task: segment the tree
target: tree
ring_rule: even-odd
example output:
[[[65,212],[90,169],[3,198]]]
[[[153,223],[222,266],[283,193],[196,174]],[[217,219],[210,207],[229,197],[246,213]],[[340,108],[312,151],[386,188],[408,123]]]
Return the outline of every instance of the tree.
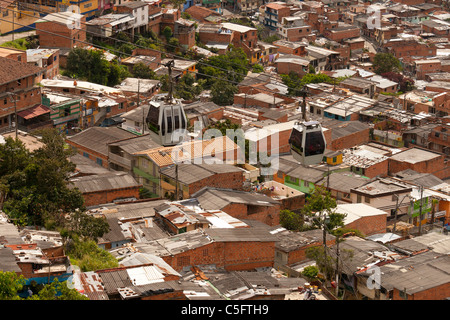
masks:
[[[108,62],[105,58],[103,52],[96,50],[88,50],[81,48],[74,48],[69,52],[66,69],[63,74],[70,77],[103,85],[114,86],[121,82],[125,77],[129,75],[125,70],[123,66],[119,66],[116,62]],[[125,50],[124,48],[120,47],[120,51],[126,51],[130,55],[134,47],[131,47]],[[125,44],[125,46],[129,46],[129,44]]]
[[[202,79],[196,82],[194,77],[191,73],[187,73],[183,75],[176,85],[175,88],[175,94],[174,94],[177,98],[181,98],[185,100],[192,100],[196,99],[199,94],[203,91],[203,85],[206,81]]]
[[[303,220],[302,217],[298,214],[289,210],[281,210],[280,213],[280,225],[286,229],[294,231],[299,231],[303,224]]]
[[[395,82],[399,84],[399,91],[403,92],[407,92],[413,90],[414,86],[414,80],[410,78],[404,76],[403,74],[395,72],[385,72],[387,73],[382,73],[381,76],[387,79]]]
[[[209,88],[215,84],[218,78],[221,78],[229,81],[233,83],[238,83],[242,81],[247,74],[249,62],[247,56],[242,48],[234,48],[230,46],[231,51],[229,51],[224,55],[211,56],[198,66],[200,75],[199,77],[207,80],[206,87]]]
[[[167,42],[169,42],[170,39],[173,35],[172,29],[168,26],[167,26],[163,29],[162,33],[165,37]]]
[[[297,72],[291,71],[288,75],[282,74],[281,77],[283,82],[288,88],[288,94],[292,96],[301,96],[301,89],[306,85],[312,83],[330,83],[334,80],[327,75],[323,74],[319,74],[311,73],[306,74],[301,78]]]
[[[336,229],[344,226],[344,220],[347,215],[336,212],[336,206],[337,208],[336,200],[332,198],[330,192],[322,186],[316,186],[306,200],[307,202],[302,209],[302,213],[306,216],[310,217],[312,221],[312,224],[315,228],[323,230],[323,247],[317,247],[309,251],[310,258],[314,259],[319,267],[323,272],[328,280],[333,275],[333,268],[332,266],[333,262],[326,249],[326,234],[331,233]]]
[[[255,73],[259,73],[264,72],[264,68],[263,66],[259,64],[256,64],[252,66],[252,72]]]
[[[118,261],[107,251],[102,249],[97,245],[95,241],[91,240],[84,240],[78,237],[73,237],[67,246],[67,253],[71,260],[72,264],[76,265],[80,268],[82,272],[85,272],[118,267]]]
[[[234,100],[234,94],[238,93],[238,88],[234,85],[224,80],[216,80],[212,86],[211,91],[211,98],[213,102],[220,106],[231,105],[233,104]]]
[[[38,293],[37,295],[33,295],[26,300],[59,300],[57,301],[66,300],[89,300],[89,298],[84,295],[80,293],[75,289],[71,288],[67,285],[67,281],[60,282],[57,278],[54,278],[53,282],[49,284],[44,285],[42,289]]]
[[[400,61],[390,53],[377,53],[374,58],[373,63],[374,72],[380,75],[384,73],[393,72],[399,72],[403,69],[402,68]]]
[[[145,64],[143,62],[139,62],[133,66],[133,70],[132,73],[134,77],[144,79],[157,79],[156,73]]]
[[[309,266],[305,267],[301,273],[301,274],[311,282],[317,279],[317,277],[319,273],[319,269],[315,266]]]
[[[180,43],[178,38],[173,37],[168,40],[168,44],[166,46],[166,50],[169,52],[176,52],[178,47],[179,47]]]
[[[17,295],[22,289],[25,284],[25,279],[23,275],[19,275],[14,272],[4,272],[0,270],[0,300],[16,300],[21,298]]]

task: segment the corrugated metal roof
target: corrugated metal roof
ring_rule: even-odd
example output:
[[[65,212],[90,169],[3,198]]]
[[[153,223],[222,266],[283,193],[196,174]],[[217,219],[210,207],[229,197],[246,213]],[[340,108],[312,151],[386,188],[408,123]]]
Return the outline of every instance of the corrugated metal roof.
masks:
[[[116,127],[91,127],[75,135],[67,138],[68,143],[72,142],[99,153],[106,156],[108,155],[108,148],[107,144],[113,142],[134,137],[136,137],[136,135],[126,130]]]
[[[118,293],[118,288],[128,287],[133,285],[129,278],[129,276],[126,270],[113,270],[115,271],[97,272],[100,277],[104,286],[105,290],[109,295]]]
[[[71,179],[70,180],[74,187],[76,187],[83,193],[97,192],[107,190],[111,190],[129,188],[133,188],[141,186],[130,174],[124,172],[120,172],[114,173],[96,175],[84,176]]]
[[[278,204],[277,201],[263,194],[257,193],[253,193],[228,189],[222,189],[216,188],[206,187],[193,194],[192,197],[197,199],[200,205],[200,207],[206,210],[219,210],[232,203],[239,203],[256,206],[266,206],[271,207]]]

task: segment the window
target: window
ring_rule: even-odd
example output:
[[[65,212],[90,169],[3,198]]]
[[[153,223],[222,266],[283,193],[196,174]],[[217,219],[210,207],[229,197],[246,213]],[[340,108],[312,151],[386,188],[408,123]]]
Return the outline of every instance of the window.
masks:
[[[83,152],[83,156],[89,158],[89,154],[85,152]]]
[[[365,197],[365,203],[370,203],[370,198],[366,196]]]
[[[103,159],[97,158],[96,159],[96,163],[101,166],[102,166],[103,161],[101,160]]]
[[[362,196],[361,195],[357,195],[357,203],[361,203],[362,201]]]
[[[186,256],[182,257],[179,257],[177,260],[177,264],[179,267],[186,266],[190,265],[190,256]]]

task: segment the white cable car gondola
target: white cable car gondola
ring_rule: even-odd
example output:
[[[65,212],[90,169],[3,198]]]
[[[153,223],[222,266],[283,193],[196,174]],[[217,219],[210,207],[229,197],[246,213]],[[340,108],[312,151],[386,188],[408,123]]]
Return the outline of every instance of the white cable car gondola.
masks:
[[[166,103],[168,102],[163,100],[157,101],[150,101],[150,106],[148,115],[148,119],[150,131],[150,134],[153,140],[164,146],[173,146],[185,140],[187,133],[187,119],[182,104],[177,100],[173,99],[172,103]]]
[[[316,121],[311,121],[307,122],[295,122],[289,141],[291,152],[294,158],[295,159],[304,165],[310,165],[319,163],[322,161],[326,146],[326,142],[321,125]]]

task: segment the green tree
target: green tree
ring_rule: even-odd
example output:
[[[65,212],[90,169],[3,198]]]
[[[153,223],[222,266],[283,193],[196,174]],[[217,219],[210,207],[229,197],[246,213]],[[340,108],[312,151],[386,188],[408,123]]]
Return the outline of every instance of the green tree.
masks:
[[[264,72],[264,68],[263,66],[259,64],[256,64],[252,66],[252,72],[255,73],[259,73]]]
[[[399,73],[402,69],[402,67],[399,59],[398,59],[391,54],[389,53],[377,53],[374,58],[373,63],[374,72],[378,74],[381,74],[390,72],[394,72]]]
[[[306,204],[302,209],[302,214],[311,218],[313,227],[324,230],[322,242],[325,244],[327,243],[326,234],[330,233],[332,234],[335,230],[344,226],[344,221],[346,214],[336,212],[336,206],[337,208],[336,200],[332,198],[330,193],[324,186],[316,186],[306,200]],[[333,260],[325,250],[323,247],[317,247],[310,250],[309,257],[315,260],[321,271],[325,274],[328,279],[333,275]]]
[[[84,240],[77,237],[73,237],[69,242],[67,246],[67,253],[71,260],[72,264],[76,265],[80,268],[82,272],[93,271],[103,269],[114,268],[119,266],[118,261],[107,251],[101,248],[97,245],[95,241],[91,240]]]
[[[280,213],[280,225],[285,228],[289,230],[296,231],[300,230],[303,224],[303,220],[301,216],[297,213],[293,212],[289,210],[281,210]]]
[[[309,266],[305,267],[301,273],[301,274],[311,282],[317,279],[317,277],[319,273],[319,269],[315,266]]]
[[[44,287],[39,291],[37,295],[33,295],[26,300],[59,300],[57,301],[66,300],[89,300],[89,298],[80,293],[75,289],[69,288],[66,281],[61,282],[56,278],[54,278],[53,282],[49,284],[44,285]]]
[[[332,83],[333,79],[327,75],[323,74],[307,73],[301,78],[298,73],[292,71],[288,74],[281,74],[282,81],[288,88],[288,94],[292,96],[301,96],[301,91],[304,86],[311,83]]]
[[[211,90],[211,98],[213,102],[220,106],[231,105],[233,104],[234,100],[234,96],[238,91],[238,87],[224,80],[218,80],[212,85]]]
[[[134,77],[144,79],[157,79],[156,73],[149,67],[145,64],[143,62],[139,62],[133,66],[133,69],[132,73]]]
[[[167,26],[163,29],[162,34],[166,39],[166,40],[168,43],[171,37],[172,39],[173,33],[172,29],[168,26]]]
[[[233,48],[231,45],[231,51],[229,51],[224,55],[219,55],[210,57],[203,62],[202,64],[198,65],[199,73],[199,77],[207,80],[206,84],[206,88],[210,88],[216,83],[218,78],[221,78],[229,81],[233,83],[238,83],[242,81],[247,74],[249,69],[249,62],[247,56],[242,48]]]
[[[176,85],[175,88],[175,94],[174,92],[175,97],[184,99],[185,100],[192,100],[196,99],[199,94],[203,91],[203,86],[206,81],[201,79],[196,83],[194,76],[190,73],[185,73],[187,74],[183,75]]]
[[[168,40],[168,44],[166,46],[166,50],[169,52],[176,52],[178,47],[179,47],[180,43],[178,38],[173,37]]]
[[[22,289],[25,284],[25,279],[23,275],[19,275],[14,272],[5,272],[0,270],[0,300],[17,300],[21,298],[17,295]]]

